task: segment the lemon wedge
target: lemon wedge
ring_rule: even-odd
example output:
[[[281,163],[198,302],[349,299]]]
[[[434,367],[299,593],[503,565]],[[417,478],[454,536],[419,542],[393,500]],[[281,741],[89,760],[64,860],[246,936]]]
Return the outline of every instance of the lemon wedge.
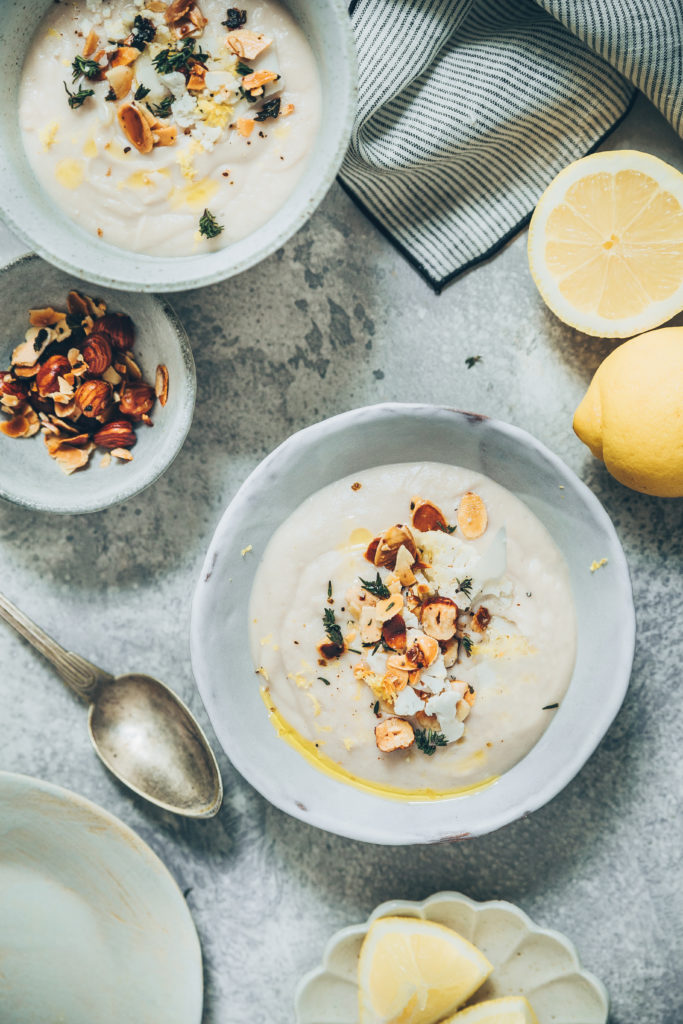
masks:
[[[538,1020],[526,998],[518,996],[513,996],[486,1001],[467,1008],[449,1018],[442,1024],[538,1024]]]
[[[663,324],[683,308],[683,176],[677,169],[648,154],[627,150],[600,152],[572,163],[559,174],[541,196],[531,221],[528,242],[529,263],[532,276],[545,302],[560,319],[586,334],[603,337],[628,337]]]
[[[360,1024],[432,1024],[455,1010],[481,986],[493,969],[486,957],[472,944],[450,929],[432,922],[413,918],[387,917],[375,921],[370,927],[362,945],[358,969]]]

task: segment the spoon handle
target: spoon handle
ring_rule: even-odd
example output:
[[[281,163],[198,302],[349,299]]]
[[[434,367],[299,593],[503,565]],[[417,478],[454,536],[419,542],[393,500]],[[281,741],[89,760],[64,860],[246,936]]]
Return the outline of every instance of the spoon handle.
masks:
[[[78,696],[87,701],[92,701],[99,687],[102,683],[111,681],[113,677],[77,654],[65,650],[12,603],[4,595],[0,594],[0,617],[4,619],[54,666],[61,678]]]

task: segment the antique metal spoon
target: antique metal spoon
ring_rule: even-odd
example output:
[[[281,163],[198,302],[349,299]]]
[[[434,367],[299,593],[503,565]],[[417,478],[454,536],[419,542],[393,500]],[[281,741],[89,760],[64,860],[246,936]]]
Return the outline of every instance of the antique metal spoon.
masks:
[[[113,677],[78,655],[65,650],[0,593],[0,615],[34,647],[50,661],[66,684],[82,699],[89,703],[89,732],[94,749],[108,769],[134,792],[160,807],[187,817],[204,818],[214,816],[220,808],[223,796],[222,782],[215,757],[201,728],[189,710],[169,688],[154,678],[136,673]]]

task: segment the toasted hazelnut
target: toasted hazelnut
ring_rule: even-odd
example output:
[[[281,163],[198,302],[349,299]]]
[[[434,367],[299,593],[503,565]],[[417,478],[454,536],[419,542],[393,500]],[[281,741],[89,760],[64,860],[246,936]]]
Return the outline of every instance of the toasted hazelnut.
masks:
[[[75,394],[75,401],[83,415],[90,418],[95,418],[104,414],[111,404],[112,396],[111,386],[104,380],[89,380],[80,385]]]
[[[156,396],[159,400],[162,407],[166,405],[168,399],[169,383],[169,376],[167,367],[163,364],[157,365],[155,381],[155,392]]]
[[[14,404],[19,401],[25,400],[28,394],[28,387],[23,382],[16,380],[10,373],[0,375],[0,396],[3,401],[8,398],[14,400],[13,402],[5,402],[5,404]]]
[[[375,537],[370,543],[367,548],[365,554],[366,560],[373,564],[375,563],[375,557],[380,540],[380,537]]]
[[[476,539],[483,535],[487,527],[488,519],[486,507],[481,497],[473,492],[469,491],[463,495],[458,508],[457,516],[458,526],[463,536],[469,540]]]
[[[411,646],[406,652],[406,656],[418,666],[422,668],[430,666],[436,659],[440,650],[438,641],[432,637],[425,634],[417,637]]]
[[[438,641],[446,641],[452,638],[456,631],[457,623],[458,608],[455,602],[449,598],[437,595],[427,600],[420,609],[420,618],[423,631],[429,636]]]
[[[108,313],[94,321],[92,334],[104,334],[109,340],[112,346],[123,351],[131,350],[134,343],[134,325],[130,317],[125,314],[115,313]]]
[[[385,643],[394,650],[401,652],[406,650],[407,636],[405,622],[402,615],[398,614],[383,623],[382,630],[382,637]]]
[[[417,550],[414,538],[408,526],[399,524],[391,527],[382,534],[375,552],[374,561],[377,566],[387,566],[391,569],[394,569],[398,552],[401,546],[405,546],[413,557],[417,558]]]
[[[101,428],[93,437],[93,441],[100,447],[111,450],[118,448],[128,448],[133,447],[136,442],[136,436],[130,423],[126,420],[111,421]]]
[[[376,746],[383,752],[390,752],[400,749],[407,749],[414,743],[414,731],[410,723],[402,719],[396,718],[390,718],[379,723],[375,728]]]
[[[487,608],[482,605],[476,612],[473,617],[471,625],[473,631],[479,633],[484,633],[491,619],[491,614]]]
[[[414,527],[421,532],[427,532],[447,528],[447,521],[440,508],[433,503],[425,500],[419,497],[414,497],[411,502],[412,516],[412,522]]]
[[[125,383],[122,387],[119,404],[119,412],[134,421],[141,420],[143,416],[150,411],[156,399],[154,391],[151,386],[141,382]]]
[[[149,153],[153,148],[154,144],[150,125],[142,110],[133,101],[124,104],[119,108],[117,116],[120,126],[127,138],[138,151],[143,154]]]
[[[59,377],[70,372],[71,368],[69,361],[65,356],[59,355],[54,355],[49,358],[40,367],[36,376],[36,383],[39,395],[45,397],[60,391]]]
[[[82,355],[90,373],[99,377],[110,367],[112,358],[112,348],[107,336],[103,333],[92,333],[88,338],[82,349]]]

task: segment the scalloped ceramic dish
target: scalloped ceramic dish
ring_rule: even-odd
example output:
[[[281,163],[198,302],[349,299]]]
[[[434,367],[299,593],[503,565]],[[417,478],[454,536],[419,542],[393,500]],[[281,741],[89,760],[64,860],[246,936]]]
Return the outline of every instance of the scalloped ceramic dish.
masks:
[[[540,1024],[606,1024],[609,1005],[607,990],[599,980],[581,967],[575,948],[569,940],[557,932],[538,927],[517,906],[501,901],[476,902],[459,893],[441,892],[422,902],[390,901],[379,906],[364,924],[347,927],[334,935],[325,948],[322,965],[305,976],[298,986],[296,997],[296,1024],[358,1024],[357,970],[360,947],[370,924],[377,918],[391,916],[409,916],[433,921],[453,929],[477,946],[494,965],[494,972],[467,1005],[508,995],[524,995],[532,1005]]]
[[[169,374],[168,403],[162,407],[157,401],[152,412],[153,428],[138,427],[132,462],[120,463],[114,458],[108,467],[99,466],[103,451],[94,451],[88,467],[67,476],[47,453],[41,433],[26,439],[12,439],[0,433],[0,497],[32,509],[65,514],[78,514],[100,510],[127,499],[150,485],[167,470],[182,447],[192,421],[196,388],[195,366],[187,335],[169,304],[154,296],[117,292],[98,286],[94,288],[48,264],[33,254],[17,259],[0,270],[0,307],[4,311],[0,330],[0,373],[8,368],[12,349],[22,340],[29,325],[28,314],[30,308],[51,305],[64,310],[68,291],[72,289],[106,300],[109,310],[124,312],[132,316],[136,329],[135,353],[147,381],[154,383],[157,364],[166,364]]]
[[[435,406],[388,404],[359,409],[331,418],[294,434],[262,462],[241,487],[217,527],[196,590],[192,611],[191,644],[193,672],[219,741],[238,771],[273,804],[304,821],[338,834],[371,842],[393,844],[424,843],[466,838],[490,832],[544,805],[574,777],[599,743],[621,705],[629,681],[635,638],[635,620],[630,582],[624,554],[610,520],[595,496],[557,457],[524,430],[484,417]],[[258,563],[273,532],[311,493],[336,480],[373,466],[424,460],[453,463],[482,472],[523,500],[544,524],[567,561],[576,611],[578,636],[576,664],[569,689],[548,728],[528,754],[495,782],[475,792],[429,800],[398,799],[344,782],[321,771],[279,736],[268,717],[249,650],[248,600]],[[589,571],[592,560],[609,559],[599,573]]]
[[[0,772],[0,947],[3,956],[0,977],[0,1021],[17,1024],[201,1024],[203,988],[201,952],[193,920],[177,884],[161,861],[134,831],[100,807],[70,791],[28,776]]]

